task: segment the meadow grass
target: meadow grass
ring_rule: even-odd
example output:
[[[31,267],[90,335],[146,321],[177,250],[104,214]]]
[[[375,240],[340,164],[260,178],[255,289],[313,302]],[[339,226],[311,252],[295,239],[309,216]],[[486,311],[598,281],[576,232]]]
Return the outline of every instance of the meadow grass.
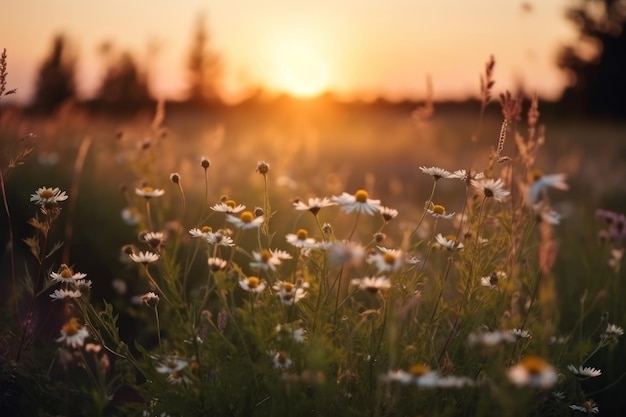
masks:
[[[2,258],[3,287],[1,373],[3,415],[206,415],[539,416],[618,412],[625,402],[618,395],[626,368],[620,338],[626,315],[622,305],[621,268],[624,196],[619,191],[624,168],[598,163],[607,155],[618,160],[623,144],[614,141],[621,127],[565,124],[545,132],[536,117],[537,105],[503,96],[506,119],[486,113],[487,97],[475,115],[436,113],[424,121],[412,119],[410,112],[343,106],[325,107],[313,101],[268,109],[222,111],[218,114],[168,114],[165,108],[127,123],[88,117],[70,107],[49,119],[25,119],[16,111],[2,114],[2,183],[6,249]],[[492,94],[487,73],[482,94]]]

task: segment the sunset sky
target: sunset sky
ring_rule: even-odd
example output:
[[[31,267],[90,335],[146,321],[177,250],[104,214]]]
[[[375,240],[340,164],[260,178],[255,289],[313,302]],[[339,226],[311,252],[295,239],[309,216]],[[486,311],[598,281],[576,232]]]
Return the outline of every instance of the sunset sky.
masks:
[[[64,33],[72,39],[79,54],[79,90],[84,97],[93,92],[102,74],[102,63],[96,47],[107,40],[145,60],[150,43],[160,48],[150,67],[151,88],[157,95],[179,98],[185,86],[185,67],[195,21],[200,13],[204,13],[214,48],[222,56],[224,67],[223,95],[234,102],[258,84],[273,92],[288,92],[303,96],[330,90],[342,97],[372,98],[378,95],[391,99],[424,97],[426,76],[431,75],[436,98],[461,98],[477,93],[479,75],[491,53],[496,57],[496,92],[523,83],[528,90],[537,90],[545,99],[558,98],[566,79],[554,64],[558,46],[575,39],[575,33],[563,16],[568,0],[440,0],[305,0],[233,0],[212,2],[199,0],[118,0],[96,1],[59,0],[14,0],[3,5],[0,20],[0,48],[6,48],[9,56],[9,88],[18,88],[21,100],[27,100],[32,93],[38,67],[49,52],[53,34]]]

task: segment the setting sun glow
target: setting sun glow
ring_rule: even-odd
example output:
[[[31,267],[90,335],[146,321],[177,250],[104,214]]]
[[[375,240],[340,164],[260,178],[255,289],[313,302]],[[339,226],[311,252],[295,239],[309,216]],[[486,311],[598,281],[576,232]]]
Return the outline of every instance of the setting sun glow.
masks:
[[[328,86],[328,67],[325,61],[316,51],[311,48],[293,43],[295,44],[284,45],[280,49],[276,59],[276,78],[275,82],[277,88],[289,94],[300,97],[310,97],[318,95],[324,92]]]

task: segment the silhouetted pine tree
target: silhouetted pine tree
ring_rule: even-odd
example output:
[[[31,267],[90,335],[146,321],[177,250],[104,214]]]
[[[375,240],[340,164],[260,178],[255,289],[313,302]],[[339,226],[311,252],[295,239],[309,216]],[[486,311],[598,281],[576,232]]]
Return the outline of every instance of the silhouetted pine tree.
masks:
[[[50,54],[43,63],[39,70],[36,82],[34,99],[31,107],[35,111],[48,114],[53,112],[61,105],[68,100],[75,99],[76,90],[75,85],[75,77],[76,59],[75,55],[68,46],[68,39],[63,35],[57,35],[53,38],[52,49]]]
[[[593,115],[626,116],[626,0],[581,0],[567,11],[567,17],[575,26],[581,35],[575,44],[564,47],[560,52],[558,59],[559,66],[569,72],[572,78],[572,85],[565,90],[561,102],[571,110]]]

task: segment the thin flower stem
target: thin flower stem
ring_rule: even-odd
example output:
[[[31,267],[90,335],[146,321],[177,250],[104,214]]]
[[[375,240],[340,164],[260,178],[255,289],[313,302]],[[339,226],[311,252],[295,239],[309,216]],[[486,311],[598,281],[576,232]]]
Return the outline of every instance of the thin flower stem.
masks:
[[[15,267],[15,252],[13,244],[14,240],[11,214],[9,209],[7,195],[6,196],[5,179],[1,168],[0,170],[0,190],[2,194],[4,208],[7,215],[7,219],[9,239],[9,251],[10,271],[12,282],[12,295],[11,297],[14,303],[14,308],[16,312],[18,311],[17,288],[16,282]]]
[[[447,262],[446,268],[443,279],[442,284],[442,286],[438,296],[429,321],[432,324],[434,320],[437,310],[442,298],[445,287],[452,263],[452,256],[449,256]]]
[[[26,317],[26,321],[23,327],[19,345],[16,357],[16,363],[19,363],[22,354],[26,346],[26,335],[32,321],[33,312],[38,294],[38,290],[43,276],[43,264],[46,257],[50,225],[51,220],[47,219],[47,227],[45,228],[44,241],[42,245],[41,254],[38,260],[38,269],[33,289],[33,292]]]
[[[354,224],[350,234],[347,239],[349,242],[352,238],[356,230],[360,216],[361,212],[359,211],[357,211]]]
[[[84,168],[84,164],[91,144],[91,137],[87,137],[81,142],[74,166],[74,173],[70,190],[70,195],[73,197],[69,200],[68,215],[68,220],[65,226],[64,242],[71,243],[74,222],[72,221],[75,217],[75,212],[78,199],[80,184],[80,180]],[[66,243],[63,247],[62,262],[65,264],[69,264],[70,256],[70,250],[72,245]]]
[[[146,209],[149,225],[149,226],[150,231],[154,231],[153,226],[151,215],[150,200],[150,198],[146,198]]]
[[[155,288],[164,298],[169,304],[173,304],[171,302],[165,293],[157,283],[150,273],[147,264],[143,264],[144,268],[145,271],[150,282]]]
[[[432,232],[430,242],[429,241],[428,249],[423,261],[418,275],[421,275],[424,270],[429,257],[432,250],[433,243],[436,231],[438,220],[438,218],[435,218]]]
[[[158,341],[161,354],[164,354],[164,352],[161,338],[160,327],[160,323],[158,311],[158,307],[156,306],[154,306],[155,315],[157,330]]]
[[[417,224],[409,236],[410,240],[420,227],[426,215],[428,209],[433,198],[437,183],[437,180],[434,180],[432,190],[431,188],[431,193],[425,205],[421,218],[419,219]]]

